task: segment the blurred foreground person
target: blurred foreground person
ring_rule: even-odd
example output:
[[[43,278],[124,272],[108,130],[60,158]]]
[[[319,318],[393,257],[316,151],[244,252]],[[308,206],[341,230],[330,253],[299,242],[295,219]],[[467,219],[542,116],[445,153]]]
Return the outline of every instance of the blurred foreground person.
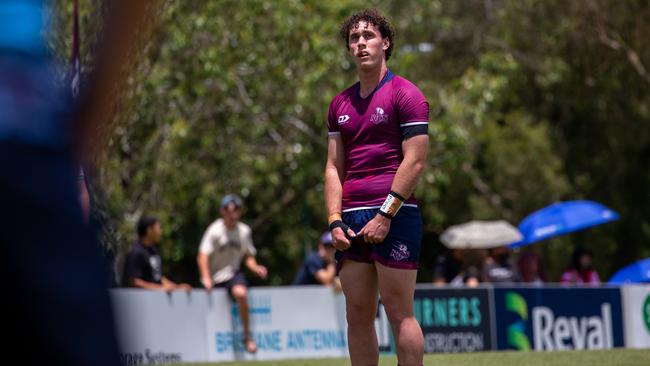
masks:
[[[136,25],[141,24],[145,11],[144,2],[113,1],[93,79],[75,124],[73,122],[69,95],[55,85],[55,76],[43,36],[48,1],[37,0],[2,0],[0,5],[0,244],[5,262],[1,270],[3,302],[3,331],[10,336],[3,343],[6,355],[21,350],[33,350],[20,353],[21,363],[32,365],[100,366],[120,364],[100,247],[94,234],[86,228],[78,196],[78,156],[90,154],[79,142],[95,143],[90,133],[111,117],[113,85],[122,79],[119,72],[133,43]]]
[[[239,221],[241,216],[242,201],[237,195],[229,194],[222,199],[220,206],[221,218],[213,222],[206,230],[201,241],[197,260],[202,283],[205,289],[209,290],[214,287],[225,288],[236,303],[243,330],[243,342],[247,352],[252,353],[256,352],[257,346],[250,329],[248,298],[248,284],[244,273],[240,268],[242,261],[249,270],[259,277],[265,279],[267,275],[267,268],[258,264],[255,258],[256,251],[253,244],[251,230],[249,226]]]

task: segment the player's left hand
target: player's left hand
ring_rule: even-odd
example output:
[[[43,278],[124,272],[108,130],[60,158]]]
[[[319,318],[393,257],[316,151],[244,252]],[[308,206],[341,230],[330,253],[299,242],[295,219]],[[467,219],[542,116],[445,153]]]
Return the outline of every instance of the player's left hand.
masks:
[[[266,279],[268,272],[266,267],[262,265],[257,265],[254,272],[262,279]]]
[[[376,216],[365,225],[357,235],[359,236],[363,236],[365,242],[375,244],[383,242],[388,233],[390,228],[391,220],[381,215],[377,214]]]

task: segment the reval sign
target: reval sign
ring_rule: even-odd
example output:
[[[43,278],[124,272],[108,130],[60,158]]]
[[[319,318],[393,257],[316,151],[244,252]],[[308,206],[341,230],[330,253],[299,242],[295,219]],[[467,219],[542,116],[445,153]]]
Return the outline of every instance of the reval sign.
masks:
[[[497,345],[499,349],[539,350],[604,349],[623,346],[623,333],[620,290],[612,288],[545,288],[541,289],[499,288],[494,292],[497,323]]]

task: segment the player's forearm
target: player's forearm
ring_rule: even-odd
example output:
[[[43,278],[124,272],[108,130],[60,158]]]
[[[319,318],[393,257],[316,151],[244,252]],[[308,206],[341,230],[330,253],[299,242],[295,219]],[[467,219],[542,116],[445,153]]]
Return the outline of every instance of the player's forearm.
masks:
[[[130,283],[133,287],[151,290],[162,290],[164,289],[163,285],[146,281],[143,280],[138,278],[130,279]]]
[[[199,253],[197,259],[197,263],[198,265],[201,278],[210,278],[209,268],[208,263],[208,258],[207,254]]]
[[[337,215],[335,214],[341,215],[342,185],[338,169],[335,166],[328,164],[325,173],[325,199],[328,212],[328,216]],[[328,220],[328,222],[333,220]]]
[[[252,271],[255,272],[258,266],[258,264],[255,257],[250,255],[246,257],[245,262],[244,262],[247,268]]]

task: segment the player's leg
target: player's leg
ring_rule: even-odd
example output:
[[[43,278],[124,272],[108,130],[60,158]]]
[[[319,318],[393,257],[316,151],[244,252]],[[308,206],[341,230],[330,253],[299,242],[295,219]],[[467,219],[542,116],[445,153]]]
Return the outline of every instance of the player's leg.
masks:
[[[417,270],[391,268],[376,262],[378,276],[379,292],[391,326],[396,343],[398,360],[399,364],[403,366],[421,365],[423,361],[423,335],[419,324],[414,316],[413,307],[413,302],[416,280]]]
[[[238,272],[232,280],[232,286],[230,290],[231,295],[235,302],[237,307],[243,330],[244,339],[243,341],[246,348],[247,352],[252,353],[256,352],[257,348],[250,327],[250,320],[248,298],[248,293],[247,284],[243,272]]]
[[[357,262],[352,260],[345,260],[340,272],[340,278],[346,302],[346,315],[348,326],[348,343],[351,362],[352,366],[378,365],[378,349],[377,338],[374,325],[378,301],[377,276],[375,268],[372,263]]]

